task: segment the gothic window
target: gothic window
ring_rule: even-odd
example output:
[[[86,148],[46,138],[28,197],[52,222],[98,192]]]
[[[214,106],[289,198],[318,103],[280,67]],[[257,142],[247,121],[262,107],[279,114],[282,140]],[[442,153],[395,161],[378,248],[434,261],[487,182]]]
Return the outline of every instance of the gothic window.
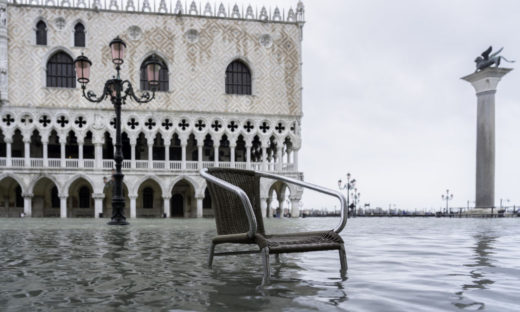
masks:
[[[145,208],[149,209],[153,208],[153,202],[154,192],[152,188],[148,187],[143,190],[143,208]]]
[[[51,207],[54,208],[59,208],[60,206],[60,200],[58,196],[58,191],[56,186],[54,186],[51,190]]]
[[[41,21],[39,21],[36,25],[36,44],[39,45],[47,45],[47,27],[45,22]]]
[[[74,46],[77,47],[85,47],[85,28],[83,24],[81,23],[77,23],[74,29]]]
[[[84,186],[79,189],[79,208],[90,208],[90,191],[87,186]]]
[[[74,88],[76,87],[76,83],[74,66],[72,57],[67,54],[63,52],[58,52],[51,56],[51,57],[47,63],[47,87]]]
[[[159,73],[159,85],[156,91],[162,91],[166,92],[169,91],[169,84],[168,69],[166,63],[162,59],[158,58],[161,65],[161,69]],[[146,72],[146,68],[145,64],[151,57],[146,58],[141,65],[140,72],[140,84],[141,90],[151,90],[150,86],[149,86],[147,77]]]
[[[239,60],[236,60],[229,64],[226,70],[226,81],[225,79],[226,94],[251,95],[251,74],[249,69],[246,64]]]
[[[15,189],[15,206],[18,207],[24,207],[24,201],[22,195],[21,187],[18,185]]]

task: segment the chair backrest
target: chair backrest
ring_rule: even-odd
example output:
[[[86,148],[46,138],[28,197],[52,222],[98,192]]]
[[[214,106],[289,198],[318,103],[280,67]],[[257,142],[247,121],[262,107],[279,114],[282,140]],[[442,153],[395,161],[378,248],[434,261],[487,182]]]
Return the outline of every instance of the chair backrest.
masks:
[[[215,218],[217,229],[219,235],[244,233],[249,231],[249,225],[246,213],[240,199],[236,194],[208,181],[207,181],[215,214]],[[237,169],[209,168],[208,173],[216,177],[239,187],[246,193],[251,203],[257,223],[257,233],[265,234],[260,203],[260,177],[257,176],[254,171]]]

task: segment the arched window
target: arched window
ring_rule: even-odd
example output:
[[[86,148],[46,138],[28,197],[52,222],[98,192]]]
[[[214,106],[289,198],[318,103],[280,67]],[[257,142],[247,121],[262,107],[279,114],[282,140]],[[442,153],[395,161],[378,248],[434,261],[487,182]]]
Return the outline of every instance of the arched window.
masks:
[[[39,45],[47,45],[47,30],[46,23],[42,21],[39,21],[36,25],[36,44]]]
[[[76,86],[75,72],[74,68],[73,59],[66,53],[60,51],[51,56],[47,63],[47,87],[75,88]]]
[[[18,207],[24,207],[24,201],[22,195],[21,187],[18,185],[15,189],[15,206]]]
[[[56,186],[54,186],[51,190],[51,207],[54,208],[60,208],[60,200],[58,196],[58,191]]]
[[[90,200],[91,196],[90,195],[90,191],[88,187],[86,186],[84,186],[79,189],[79,208],[90,208]]]
[[[159,85],[156,91],[165,91],[163,92],[169,91],[169,84],[168,69],[166,64],[162,59],[158,58],[159,61],[161,65],[161,69],[159,73]],[[145,59],[141,65],[140,72],[140,84],[141,90],[151,90],[150,86],[149,86],[147,77],[146,72],[146,67],[145,65],[147,61],[151,58],[151,56],[146,59]]]
[[[77,23],[74,29],[74,46],[79,47],[85,47],[85,28],[83,24],[81,23]]]
[[[241,61],[237,60],[229,64],[226,70],[226,94],[251,95],[251,74],[248,66]]]
[[[153,202],[154,192],[152,188],[148,187],[143,190],[143,208],[153,208]]]

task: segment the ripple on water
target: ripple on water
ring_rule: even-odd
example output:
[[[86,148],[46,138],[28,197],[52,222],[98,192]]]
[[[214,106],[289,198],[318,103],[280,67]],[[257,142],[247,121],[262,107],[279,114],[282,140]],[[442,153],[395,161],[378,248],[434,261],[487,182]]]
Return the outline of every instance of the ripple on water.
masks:
[[[214,220],[134,220],[129,227],[108,227],[104,220],[14,219],[0,219],[0,305],[5,311],[75,309],[97,311],[111,310],[232,311],[316,311],[320,310],[383,311],[419,311],[462,310],[519,311],[520,257],[517,240],[520,232],[517,219],[476,220],[440,219],[357,218],[351,220],[342,235],[346,243],[349,270],[346,279],[340,279],[338,253],[333,251],[282,255],[280,264],[272,260],[272,284],[263,288],[259,287],[262,269],[259,255],[216,257],[213,271],[206,267],[208,244],[215,231]],[[337,220],[324,218],[294,220],[266,220],[266,227],[273,233],[327,229],[336,225]]]

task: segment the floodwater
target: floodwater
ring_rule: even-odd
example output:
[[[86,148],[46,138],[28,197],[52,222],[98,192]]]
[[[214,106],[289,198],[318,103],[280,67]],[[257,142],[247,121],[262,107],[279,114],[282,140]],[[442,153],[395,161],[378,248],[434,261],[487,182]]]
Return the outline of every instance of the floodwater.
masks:
[[[259,288],[262,273],[261,260],[258,255],[215,257],[213,270],[206,267],[209,241],[216,231],[213,219],[149,219],[131,220],[131,225],[126,227],[107,226],[106,220],[82,219],[27,219],[0,219],[0,311],[7,311],[173,311],[423,311],[520,311],[520,218],[500,219],[374,218],[351,218],[342,236],[346,242],[349,269],[345,281],[340,278],[338,253],[331,251],[283,255],[278,265],[272,257],[272,284]],[[329,229],[336,225],[337,220],[332,218],[266,219],[269,233]]]

